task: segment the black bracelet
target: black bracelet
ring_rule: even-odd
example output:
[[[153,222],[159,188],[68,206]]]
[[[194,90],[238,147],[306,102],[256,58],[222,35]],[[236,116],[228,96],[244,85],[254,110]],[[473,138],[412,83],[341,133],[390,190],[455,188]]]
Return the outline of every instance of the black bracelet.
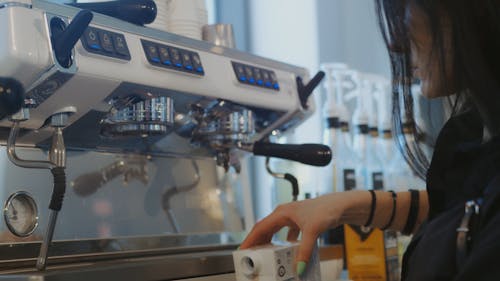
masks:
[[[402,232],[403,234],[407,234],[407,235],[411,234],[416,224],[419,210],[419,191],[417,190],[409,190],[410,194],[410,206],[407,220],[404,228]]]
[[[364,226],[365,227],[369,227],[372,223],[374,216],[375,209],[376,205],[376,196],[374,191],[373,190],[369,190],[369,191],[371,195],[371,202],[370,213],[367,221]]]
[[[389,222],[383,227],[382,226],[381,230],[385,230],[389,228],[392,224],[395,217],[396,209],[397,196],[396,192],[392,191],[387,191],[391,193],[392,197],[393,206]]]

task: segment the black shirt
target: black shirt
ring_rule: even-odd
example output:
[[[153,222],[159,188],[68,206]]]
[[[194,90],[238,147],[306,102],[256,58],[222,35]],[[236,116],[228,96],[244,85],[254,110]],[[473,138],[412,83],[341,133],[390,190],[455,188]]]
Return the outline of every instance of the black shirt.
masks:
[[[483,127],[479,115],[476,111],[472,110],[450,119],[440,132],[427,176],[427,188],[429,199],[429,216],[427,220],[420,228],[409,245],[403,261],[402,280],[408,281],[461,280],[500,280],[500,266],[496,264],[500,254],[500,211],[497,207],[500,203],[496,203],[496,190],[500,190],[500,185],[495,190],[495,194],[486,198],[484,190],[500,172],[500,141],[497,137],[483,143]],[[457,264],[456,257],[456,247],[457,229],[464,214],[466,201],[484,197],[488,209],[488,218],[481,219],[480,228],[475,236],[465,264]]]

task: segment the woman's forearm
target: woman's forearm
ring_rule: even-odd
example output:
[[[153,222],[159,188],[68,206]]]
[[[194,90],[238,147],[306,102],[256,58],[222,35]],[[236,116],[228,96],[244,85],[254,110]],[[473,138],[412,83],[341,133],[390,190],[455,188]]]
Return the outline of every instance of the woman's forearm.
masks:
[[[344,194],[346,205],[343,213],[340,219],[340,223],[347,224],[364,225],[367,221],[371,211],[372,199],[369,191],[349,191]],[[371,226],[381,228],[387,226],[390,220],[394,206],[392,193],[384,191],[375,191],[376,201],[373,218]],[[408,217],[410,210],[411,197],[410,192],[398,192],[395,205],[396,209],[394,218],[389,227],[391,229],[402,231],[407,223]],[[427,217],[429,207],[427,191],[419,191],[419,205],[417,219],[415,225],[412,230],[413,233]]]

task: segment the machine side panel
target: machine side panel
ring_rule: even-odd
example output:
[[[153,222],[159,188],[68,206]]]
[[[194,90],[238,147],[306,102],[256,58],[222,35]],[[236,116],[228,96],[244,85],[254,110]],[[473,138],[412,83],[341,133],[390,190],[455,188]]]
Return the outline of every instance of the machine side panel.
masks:
[[[39,11],[28,9],[24,7],[16,6],[17,7],[0,8],[0,33],[3,39],[0,42],[0,76],[7,77],[14,77],[22,83],[25,87],[29,87],[52,65],[51,50],[46,27],[44,15]]]

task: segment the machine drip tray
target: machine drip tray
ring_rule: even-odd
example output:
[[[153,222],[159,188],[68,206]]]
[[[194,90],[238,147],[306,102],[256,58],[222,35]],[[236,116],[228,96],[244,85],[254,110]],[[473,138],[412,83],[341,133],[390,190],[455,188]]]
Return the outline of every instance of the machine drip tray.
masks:
[[[42,272],[34,271],[4,275],[0,275],[0,281],[6,280],[11,281],[60,281],[65,280],[80,281],[86,281],[90,280],[99,281],[119,280],[126,281],[136,281],[173,280],[225,274],[234,272],[234,269],[231,251],[218,251],[216,252],[208,252],[161,256],[137,258],[130,258],[118,260],[99,262],[74,263],[69,265],[62,265],[48,266],[47,270]]]

